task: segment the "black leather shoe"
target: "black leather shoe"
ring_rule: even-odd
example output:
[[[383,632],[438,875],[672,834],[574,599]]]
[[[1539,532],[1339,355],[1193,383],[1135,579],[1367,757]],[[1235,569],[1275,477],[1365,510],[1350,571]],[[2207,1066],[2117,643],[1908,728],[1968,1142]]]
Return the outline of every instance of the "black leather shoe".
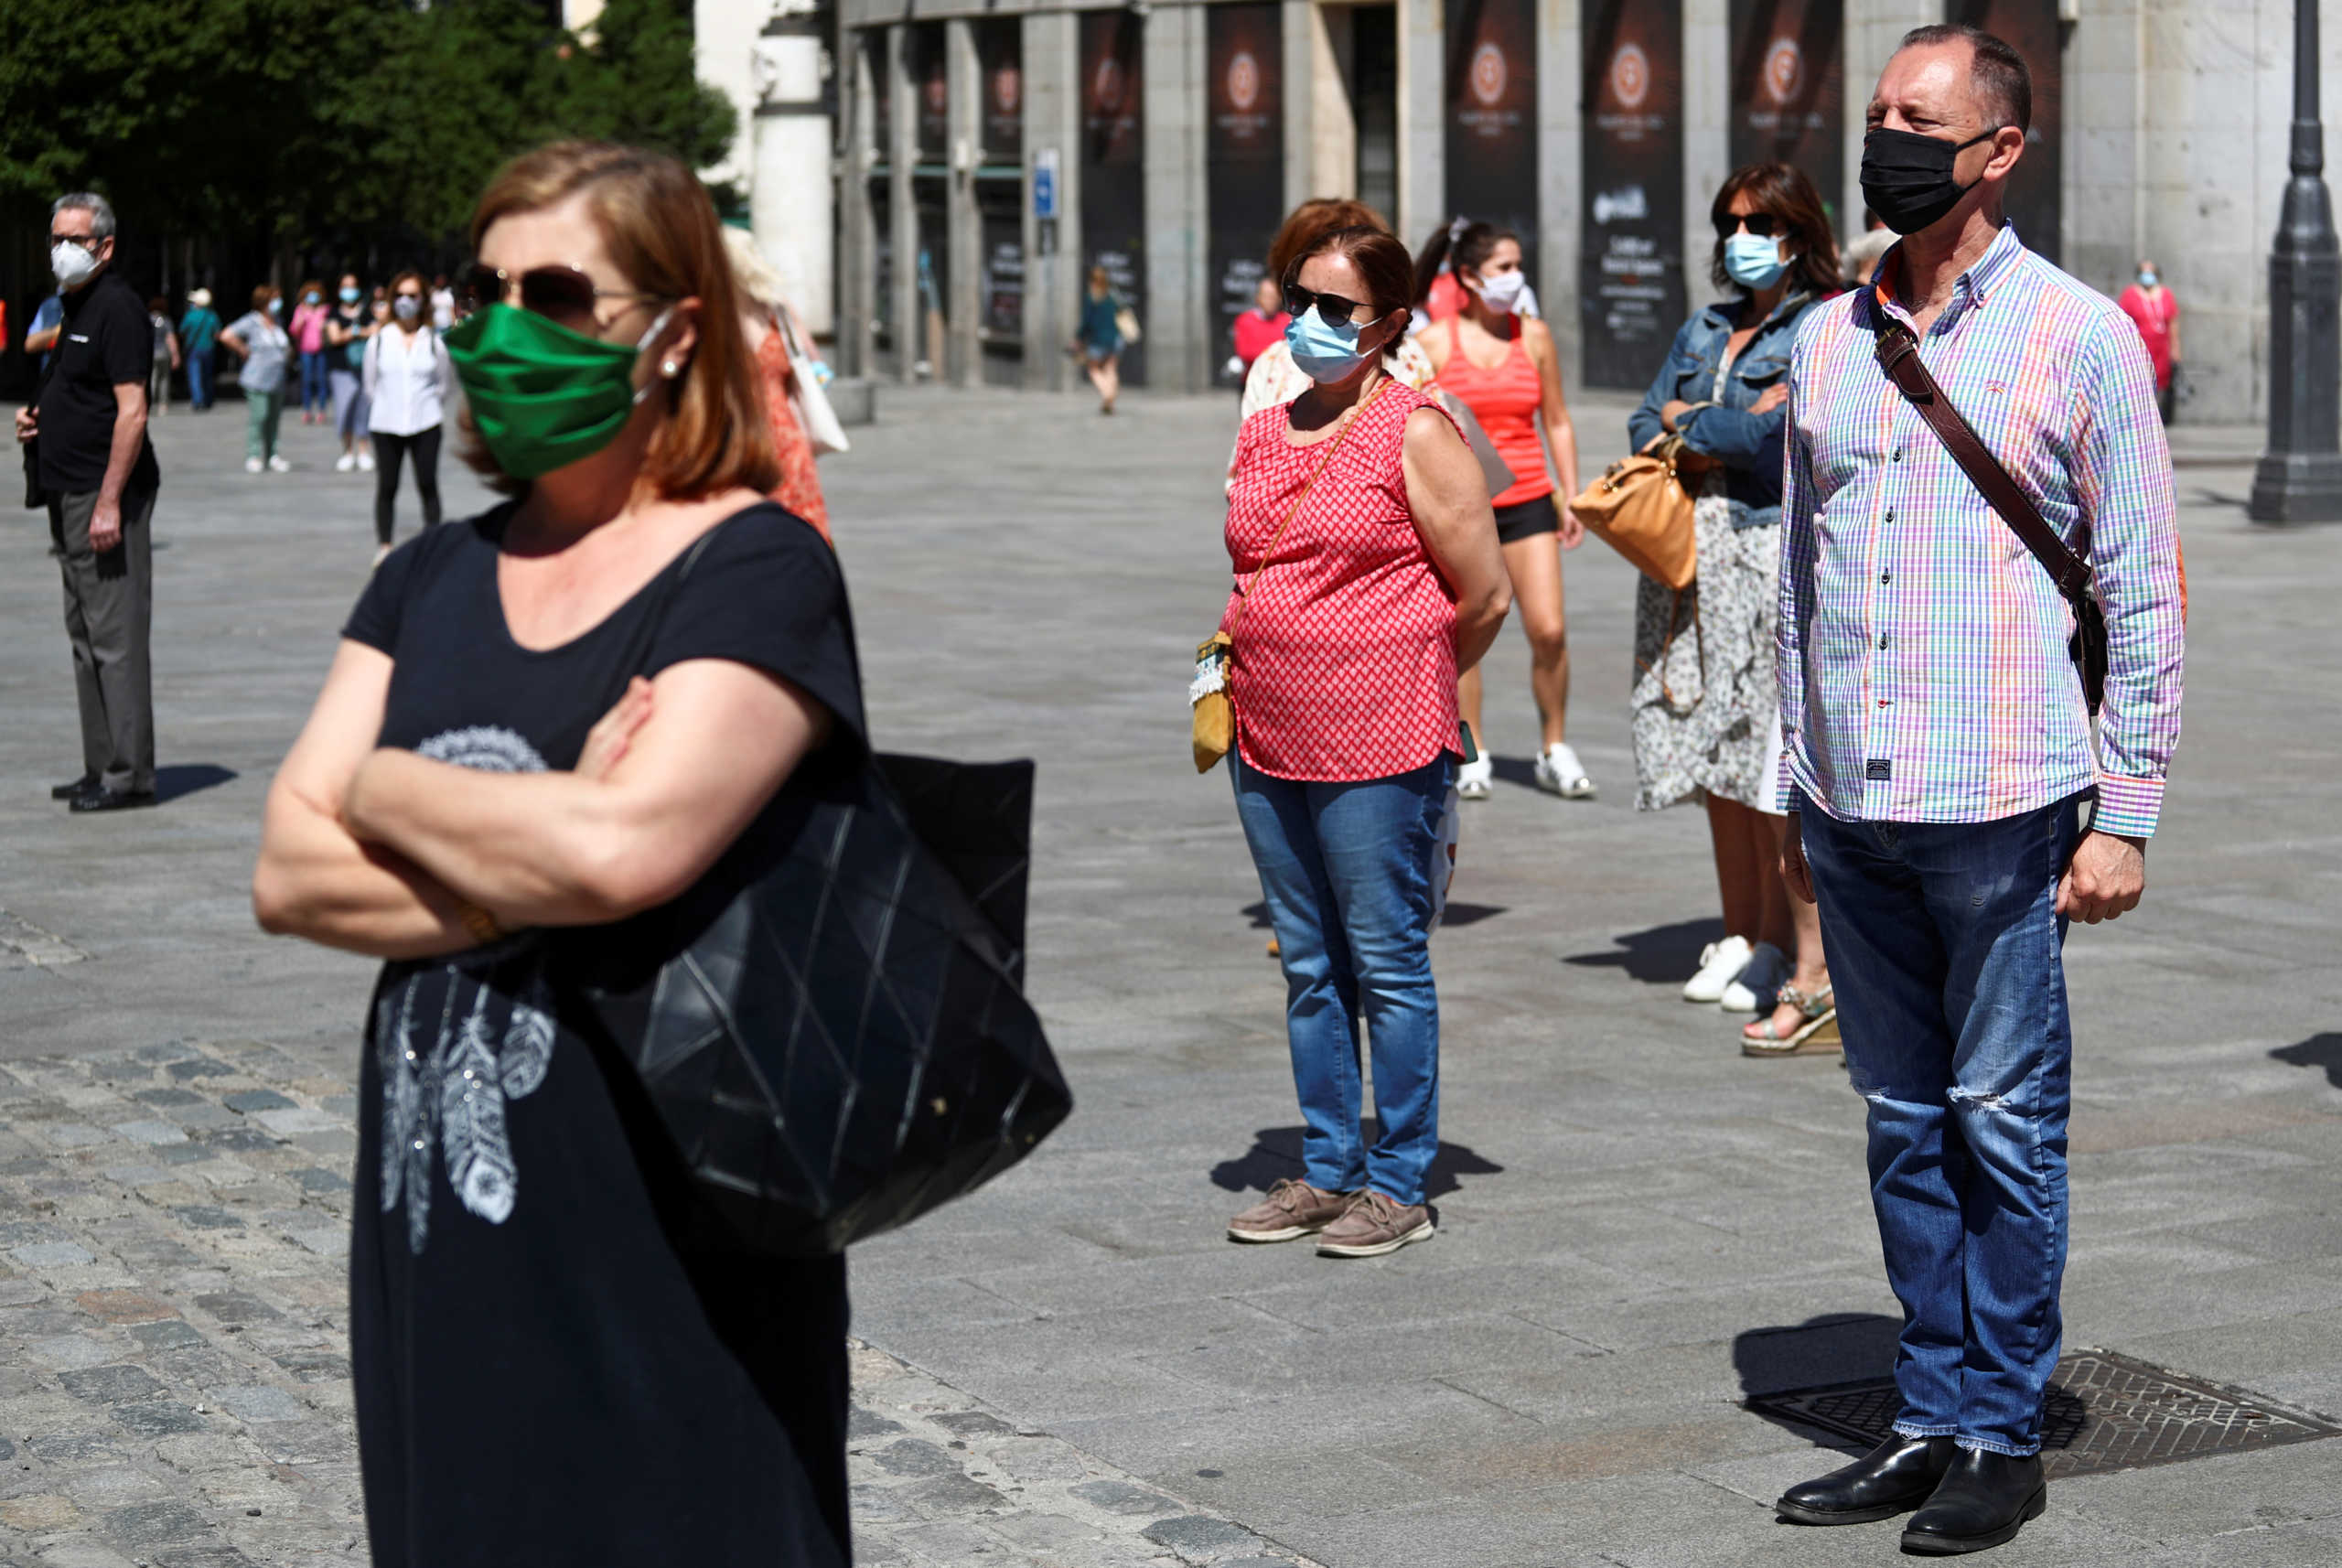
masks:
[[[1879,1520],[1922,1506],[1932,1495],[1959,1454],[1951,1436],[1915,1437],[1893,1435],[1864,1458],[1820,1478],[1792,1487],[1775,1505],[1779,1517],[1810,1525],[1847,1525]]]
[[[1901,1537],[1904,1551],[1928,1554],[1954,1554],[1990,1549],[2014,1539],[2025,1522],[2039,1516],[2046,1509],[2046,1481],[2039,1455],[2014,1457],[1992,1452],[1961,1450],[1927,1505],[1911,1520]]]
[[[86,774],[77,779],[54,786],[50,791],[50,798],[54,800],[70,800],[98,787],[99,780],[96,775]]]
[[[69,803],[69,810],[74,813],[105,812],[152,807],[158,803],[155,791],[113,790],[97,787],[73,797]]]

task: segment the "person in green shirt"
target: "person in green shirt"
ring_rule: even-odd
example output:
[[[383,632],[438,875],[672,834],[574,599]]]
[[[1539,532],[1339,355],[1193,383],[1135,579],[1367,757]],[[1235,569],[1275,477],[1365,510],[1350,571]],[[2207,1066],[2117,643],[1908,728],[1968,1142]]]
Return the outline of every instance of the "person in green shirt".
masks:
[[[188,306],[177,328],[193,410],[205,413],[211,406],[217,339],[221,328],[220,318],[212,308],[212,296],[207,288],[196,288],[188,295]]]

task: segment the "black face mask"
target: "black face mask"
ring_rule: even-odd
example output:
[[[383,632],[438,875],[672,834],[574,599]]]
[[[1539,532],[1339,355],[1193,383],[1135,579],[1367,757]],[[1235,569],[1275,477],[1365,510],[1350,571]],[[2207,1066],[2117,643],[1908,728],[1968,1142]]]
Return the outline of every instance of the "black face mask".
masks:
[[[1997,135],[1998,126],[1958,145],[1912,132],[1879,127],[1866,133],[1860,169],[1860,182],[1866,203],[1893,232],[1905,236],[1927,228],[1946,215],[1974,187],[1957,184],[1952,172],[1958,153]]]

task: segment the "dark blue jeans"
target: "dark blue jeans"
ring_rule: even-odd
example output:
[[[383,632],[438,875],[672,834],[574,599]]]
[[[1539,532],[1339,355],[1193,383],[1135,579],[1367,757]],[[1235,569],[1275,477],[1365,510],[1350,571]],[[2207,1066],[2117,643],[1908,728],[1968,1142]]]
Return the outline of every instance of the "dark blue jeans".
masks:
[[[305,416],[314,413],[325,413],[329,405],[328,379],[328,349],[313,352],[304,351],[299,354],[299,383],[300,411]]]
[[[1868,1166],[1888,1278],[1906,1313],[1896,1372],[1903,1410],[1896,1430],[1907,1435],[1955,1435],[1961,1446],[2023,1456],[2039,1450],[2043,1396],[2061,1347],[2060,1284],[2066,1259],[2071,1036],[2060,955],[2066,922],[2054,912],[2055,891],[2079,835],[2080,796],[2045,809],[1987,823],[1841,822],[1803,800],[1801,841],[1820,907],[1851,1079],[1868,1104]]]
[[[1252,770],[1232,751],[1230,760],[1242,825],[1256,865],[1286,979],[1289,1047],[1304,1123],[1305,1179],[1315,1187],[1341,1193],[1370,1187],[1404,1206],[1423,1204],[1426,1174],[1437,1149],[1439,1016],[1427,944],[1434,909],[1434,855],[1454,764],[1445,755],[1411,773],[1357,782],[1297,782]],[[1362,1011],[1369,1029],[1378,1135],[1370,1150],[1363,1144],[1359,1020]]]
[[[212,401],[212,349],[188,351],[184,358],[192,407],[199,410],[209,408]]]

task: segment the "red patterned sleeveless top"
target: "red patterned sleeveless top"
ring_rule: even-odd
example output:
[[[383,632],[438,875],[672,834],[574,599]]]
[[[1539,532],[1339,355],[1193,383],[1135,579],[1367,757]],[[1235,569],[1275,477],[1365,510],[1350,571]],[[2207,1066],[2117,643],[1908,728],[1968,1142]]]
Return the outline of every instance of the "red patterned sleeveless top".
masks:
[[[1250,605],[1235,628],[1230,690],[1243,763],[1276,777],[1304,781],[1359,781],[1410,772],[1458,747],[1454,602],[1413,526],[1402,465],[1403,432],[1415,409],[1438,405],[1401,383],[1388,382],[1352,426],[1252,586]],[[1242,424],[1233,470],[1225,539],[1237,581],[1220,624],[1235,622],[1242,588],[1326,453],[1324,442],[1296,447],[1287,441],[1290,404],[1260,410]]]

